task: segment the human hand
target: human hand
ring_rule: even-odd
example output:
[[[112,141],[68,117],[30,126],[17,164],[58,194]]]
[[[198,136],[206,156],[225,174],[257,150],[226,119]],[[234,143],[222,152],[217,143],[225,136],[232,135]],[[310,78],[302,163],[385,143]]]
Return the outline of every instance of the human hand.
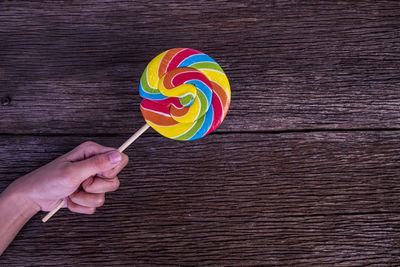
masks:
[[[119,152],[113,148],[105,147],[93,142],[85,142],[66,154],[58,158],[46,165],[14,181],[6,190],[17,194],[38,211],[49,211],[55,208],[63,198],[67,207],[73,212],[91,214],[95,212],[96,207],[103,206],[106,192],[115,191],[119,186],[119,181],[117,175],[128,163],[128,157],[124,154]]]

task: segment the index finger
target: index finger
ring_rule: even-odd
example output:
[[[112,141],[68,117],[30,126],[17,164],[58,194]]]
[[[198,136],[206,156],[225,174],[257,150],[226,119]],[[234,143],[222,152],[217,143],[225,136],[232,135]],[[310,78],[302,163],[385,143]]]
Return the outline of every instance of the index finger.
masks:
[[[102,154],[110,151],[115,150],[115,148],[107,147],[91,141],[86,141],[75,148],[69,152],[62,156],[63,157],[68,161],[73,162],[87,159],[93,156],[98,154]]]

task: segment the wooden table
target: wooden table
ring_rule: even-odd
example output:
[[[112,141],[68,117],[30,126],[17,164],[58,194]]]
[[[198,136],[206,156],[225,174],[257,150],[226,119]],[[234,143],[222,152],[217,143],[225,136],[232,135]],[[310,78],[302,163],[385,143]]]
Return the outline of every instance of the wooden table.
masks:
[[[25,227],[0,259],[0,266],[16,266],[191,265],[241,266],[246,265],[325,265],[346,266],[374,264],[396,266],[400,262],[400,1],[171,1],[81,1],[60,2],[0,1],[0,190],[4,189],[10,182],[88,140],[117,147],[144,123],[139,108],[138,82],[144,67],[156,54],[173,47],[191,47],[205,52],[217,60],[228,74],[232,89],[232,103],[227,118],[215,132],[206,138],[191,142],[181,142],[165,139],[152,130],[143,135],[127,152],[131,160],[129,165],[120,175],[121,189],[107,197],[106,204],[90,217],[62,210],[45,225],[40,220],[44,213],[36,215]]]

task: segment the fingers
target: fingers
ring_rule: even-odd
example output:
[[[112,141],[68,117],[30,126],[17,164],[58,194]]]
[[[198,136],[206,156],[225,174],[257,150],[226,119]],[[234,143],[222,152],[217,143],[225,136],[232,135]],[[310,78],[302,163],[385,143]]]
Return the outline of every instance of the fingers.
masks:
[[[88,159],[71,163],[69,163],[66,172],[71,179],[73,183],[80,184],[89,177],[97,174],[98,173],[102,173],[110,170],[118,166],[122,159],[122,154],[116,150],[110,151],[106,153],[95,155]]]
[[[91,141],[88,141],[81,144],[71,151],[67,153],[63,156],[66,160],[71,162],[83,160],[91,157],[97,154],[100,154],[105,153],[109,151],[115,150],[116,149],[110,147],[106,147]]]
[[[102,193],[109,192],[117,190],[120,184],[118,177],[110,178],[112,179],[98,177],[96,176],[97,177],[92,177],[87,179],[82,183],[82,187],[86,192],[91,193]]]
[[[90,208],[94,208],[99,207],[103,205],[105,200],[105,194],[103,193],[88,193],[84,191],[77,191],[69,196],[69,200],[75,204],[86,207]]]
[[[119,186],[119,181],[117,177],[111,179],[107,179],[96,177],[91,177],[83,182],[82,186],[85,191],[77,191],[69,196],[67,199],[67,205],[70,211],[80,213],[89,214],[93,214],[97,207],[103,206],[105,199],[105,192],[115,191]]]
[[[99,176],[107,178],[112,178],[118,175],[121,170],[128,164],[129,159],[127,155],[123,153],[121,153],[122,158],[119,164],[115,167],[110,170],[106,171],[103,172],[99,174]]]
[[[91,214],[95,212],[96,208],[104,205],[105,196],[105,192],[114,191],[118,189],[120,182],[116,176],[127,164],[129,160],[127,155],[119,152],[113,148],[105,147],[93,142],[85,142],[68,153],[61,157],[63,166],[62,169],[63,175],[67,180],[67,185],[72,186],[80,187],[84,190],[79,190],[69,196],[66,200],[68,208],[73,212]]]
[[[96,210],[96,208],[94,207],[88,207],[77,204],[73,202],[68,198],[67,201],[67,205],[69,210],[73,212],[87,214],[93,214]]]

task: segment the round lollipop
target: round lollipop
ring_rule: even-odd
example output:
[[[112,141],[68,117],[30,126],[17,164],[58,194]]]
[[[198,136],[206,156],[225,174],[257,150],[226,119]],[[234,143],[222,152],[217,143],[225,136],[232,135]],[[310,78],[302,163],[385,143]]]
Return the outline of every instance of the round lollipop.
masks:
[[[151,127],[164,136],[176,140],[194,140],[202,137],[208,134],[217,128],[221,123],[225,117],[228,111],[230,103],[230,88],[228,80],[223,70],[212,58],[205,54],[196,50],[185,48],[175,48],[166,51],[160,54],[149,63],[144,71],[140,81],[139,92],[143,100],[140,107],[143,115],[146,121]]]
[[[194,140],[206,136],[220,125],[228,112],[231,96],[229,81],[219,64],[207,55],[194,49],[184,48],[175,48],[166,51],[155,57],[146,67],[141,77],[139,89],[140,96],[143,98],[140,108],[146,123],[122,145],[117,150],[122,152],[150,127],[166,137],[177,140]],[[44,223],[52,216],[65,204],[63,200],[59,205],[42,219]]]

